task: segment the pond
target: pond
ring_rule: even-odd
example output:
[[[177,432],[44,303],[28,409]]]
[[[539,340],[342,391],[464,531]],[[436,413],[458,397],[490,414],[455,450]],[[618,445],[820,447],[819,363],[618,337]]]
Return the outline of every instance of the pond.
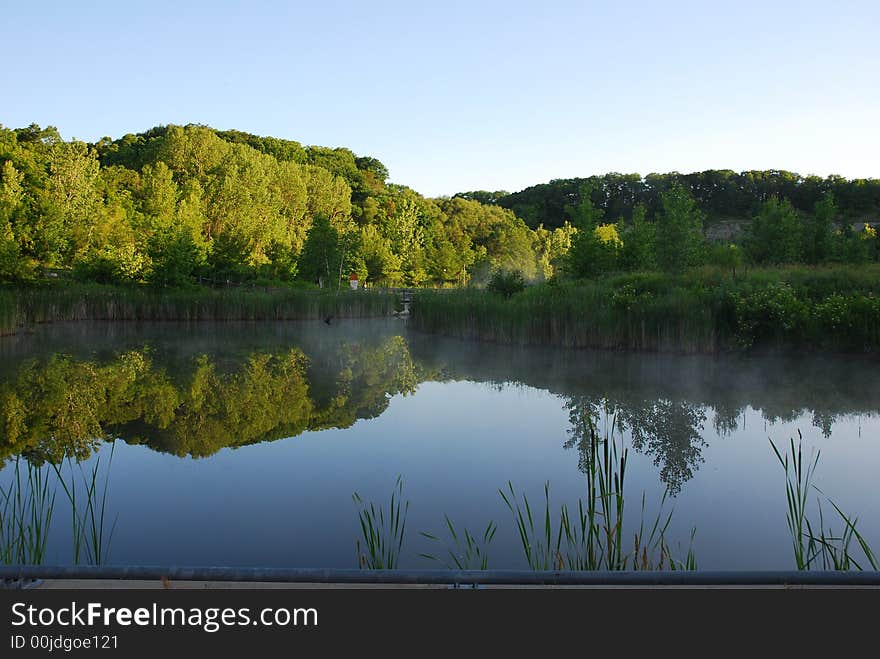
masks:
[[[542,511],[547,482],[554,514],[562,502],[573,508],[585,493],[583,423],[590,418],[602,434],[614,427],[629,450],[626,480],[628,525],[638,525],[643,492],[649,524],[667,490],[666,510],[675,509],[665,537],[675,554],[685,555],[694,529],[693,546],[700,569],[792,569],[794,565],[786,522],[785,477],[768,440],[783,448],[800,430],[806,455],[821,449],[814,483],[842,509],[858,519],[858,529],[875,548],[880,546],[880,500],[871,487],[880,468],[880,387],[876,361],[850,356],[783,355],[706,357],[521,348],[457,341],[408,331],[403,320],[280,323],[55,324],[0,340],[0,485],[11,487],[16,455],[45,466],[71,455],[83,463],[67,475],[86,478],[96,466],[100,494],[106,481],[105,562],[112,564],[313,567],[354,568],[360,528],[353,494],[386,506],[398,475],[409,507],[401,567],[444,568],[419,554],[436,554],[446,546],[421,535],[424,531],[444,538],[444,515],[478,536],[491,520],[499,528],[488,548],[490,568],[526,568],[514,517],[498,492],[510,484]],[[71,511],[58,491],[43,562],[72,563]],[[825,523],[841,528],[828,504]]]

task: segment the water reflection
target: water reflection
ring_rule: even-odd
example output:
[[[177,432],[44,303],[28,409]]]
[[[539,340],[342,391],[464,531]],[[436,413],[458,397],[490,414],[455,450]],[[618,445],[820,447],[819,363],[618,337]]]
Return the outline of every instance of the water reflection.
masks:
[[[256,326],[215,329],[216,335],[190,328],[181,334],[173,328],[150,328],[148,340],[137,328],[119,332],[106,326],[85,331],[64,330],[43,340],[10,347],[0,357],[0,460],[21,454],[36,462],[60,462],[66,455],[85,460],[102,441],[118,438],[178,456],[207,457],[224,448],[294,437],[308,430],[349,427],[359,419],[376,418],[385,411],[392,395],[412,393],[425,381],[470,380],[497,384],[516,383],[559,394],[571,423],[563,445],[579,452],[581,468],[585,462],[583,430],[588,419],[609,418],[628,434],[633,449],[652,458],[663,484],[676,494],[703,464],[707,419],[718,436],[730,435],[740,428],[748,408],[758,410],[766,422],[791,421],[807,414],[827,438],[837,419],[848,414],[874,414],[880,400],[873,364],[846,358],[806,361],[775,357],[756,360],[515,349],[405,334],[399,325],[351,325],[333,332],[306,326],[285,330]]]
[[[586,462],[583,423],[616,424],[630,446],[632,488],[656,502],[666,489],[678,494],[675,504],[681,527],[670,531],[669,541],[686,544],[695,525],[700,565],[708,569],[790,567],[785,529],[784,491],[767,436],[781,443],[800,428],[811,447],[823,447],[822,488],[863,519],[869,539],[877,538],[877,506],[865,488],[878,466],[877,421],[880,393],[875,362],[855,357],[707,357],[525,349],[455,341],[408,332],[400,321],[342,321],[338,323],[55,325],[0,341],[0,461],[0,486],[8,486],[15,470],[11,458],[20,454],[47,470],[67,455],[91,468],[117,438],[109,519],[121,519],[113,538],[113,561],[147,563],[351,567],[358,524],[350,493],[380,498],[398,473],[404,475],[413,503],[411,555],[402,559],[405,567],[427,567],[416,556],[437,549],[419,545],[418,530],[431,531],[449,513],[462,528],[483,529],[489,519],[498,524],[492,567],[521,567],[517,539],[497,490],[509,481],[538,501],[544,481],[552,482],[554,502],[573,502],[583,495],[584,479],[575,466]],[[66,561],[72,513],[58,508],[47,562]]]
[[[708,419],[715,433],[723,438],[743,429],[748,410],[757,411],[766,425],[806,418],[828,439],[837,421],[855,415],[873,416],[880,408],[880,381],[875,376],[877,361],[849,356],[804,357],[797,355],[732,356],[716,357],[565,351],[535,348],[515,349],[461,342],[427,342],[418,338],[412,349],[427,368],[441,368],[448,378],[496,382],[516,382],[559,394],[570,418],[565,448],[578,450],[581,471],[586,461],[585,423],[589,420],[617,424],[619,430],[628,433],[633,450],[652,457],[662,481],[673,495],[678,493],[704,461]]]
[[[69,456],[85,461],[101,441],[115,438],[179,456],[208,457],[221,449],[297,436],[307,430],[348,427],[358,419],[378,417],[387,407],[390,395],[411,393],[426,376],[413,361],[403,336],[390,336],[377,341],[340,342],[331,349],[310,356],[298,347],[276,352],[255,351],[231,362],[202,353],[183,364],[165,365],[152,348],[123,351],[106,360],[80,359],[60,354],[26,360],[9,379],[0,384],[0,459],[22,454],[37,464],[46,461],[57,463]]]
[[[589,424],[604,418],[604,425],[613,425],[615,430],[621,432],[629,431],[631,445],[634,450],[652,457],[655,465],[659,467],[660,478],[672,495],[679,493],[682,485],[693,476],[693,472],[703,460],[701,452],[706,445],[702,433],[706,419],[705,407],[686,402],[669,400],[641,401],[637,404],[626,405],[606,399],[598,401],[581,396],[570,396],[565,398],[565,406],[569,412],[570,426],[564,447],[577,449],[579,456],[579,469],[584,472],[589,456]]]

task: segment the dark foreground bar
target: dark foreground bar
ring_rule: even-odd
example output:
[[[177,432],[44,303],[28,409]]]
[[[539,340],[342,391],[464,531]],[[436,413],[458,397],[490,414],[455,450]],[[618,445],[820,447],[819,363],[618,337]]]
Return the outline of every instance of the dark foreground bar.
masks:
[[[743,585],[766,586],[793,585],[849,586],[880,586],[880,572],[787,571],[550,571],[488,570],[457,571],[451,570],[379,570],[216,567],[133,566],[15,566],[0,568],[0,579],[11,581],[50,579],[158,580],[164,578],[175,581],[310,583],[314,584],[388,584],[571,586],[666,586]]]
[[[471,656],[484,649],[487,656],[540,657],[573,650],[611,651],[620,656],[714,654],[719,648],[735,656],[749,657],[779,652],[780,656],[837,654],[875,648],[878,573],[699,572],[617,573],[494,571],[390,571],[137,567],[39,567],[0,569],[8,589],[0,588],[0,656],[91,656],[148,657],[231,657],[344,656],[368,657]],[[96,579],[108,586],[105,590],[29,588],[20,579],[58,580],[63,588]],[[151,589],[133,589],[143,580],[158,580],[163,576],[172,583]],[[188,580],[192,589],[173,585]]]

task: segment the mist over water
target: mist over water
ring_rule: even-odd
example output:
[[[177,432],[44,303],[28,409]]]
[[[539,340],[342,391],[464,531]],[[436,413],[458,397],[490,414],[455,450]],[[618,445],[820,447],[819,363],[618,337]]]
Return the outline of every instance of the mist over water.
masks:
[[[500,528],[489,550],[491,568],[525,567],[514,523],[497,490],[511,482],[533,502],[543,504],[543,485],[549,481],[553,510],[584,495],[584,421],[591,418],[602,431],[614,423],[631,449],[626,482],[629,520],[637,525],[642,491],[649,519],[666,489],[675,507],[668,540],[684,554],[693,527],[698,565],[702,569],[793,568],[785,515],[784,476],[767,439],[784,446],[800,430],[807,450],[822,449],[815,483],[845,511],[859,518],[859,530],[874,547],[880,546],[880,503],[870,488],[880,465],[880,388],[876,361],[854,356],[773,355],[685,356],[522,348],[451,340],[408,331],[402,320],[279,323],[56,324],[0,340],[0,458],[8,464],[20,453],[35,461],[56,460],[72,449],[86,464],[109,453],[106,441],[116,438],[107,511],[116,521],[109,563],[323,567],[354,567],[359,528],[352,493],[386,505],[398,473],[411,504],[402,567],[440,567],[417,555],[436,549],[418,531],[441,532],[445,513],[460,527],[479,532],[493,519]],[[63,510],[52,528],[47,563],[71,562]],[[0,471],[0,483],[10,479],[9,468]]]

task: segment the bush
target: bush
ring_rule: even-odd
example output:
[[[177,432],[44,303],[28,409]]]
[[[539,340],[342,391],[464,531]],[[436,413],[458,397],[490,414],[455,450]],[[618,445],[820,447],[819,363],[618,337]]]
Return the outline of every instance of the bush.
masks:
[[[760,349],[818,349],[880,353],[880,266],[840,267],[831,268],[792,267],[749,271],[733,279],[716,269],[693,270],[680,274],[646,273],[620,274],[588,281],[533,286],[509,300],[487,291],[469,290],[438,294],[420,294],[414,302],[410,324],[415,329],[461,337],[515,344],[555,345],[572,347],[697,352]],[[501,293],[503,277],[496,274],[490,289]]]
[[[509,298],[525,289],[525,282],[521,273],[517,271],[508,271],[499,269],[494,271],[487,285],[487,289],[504,297]]]

